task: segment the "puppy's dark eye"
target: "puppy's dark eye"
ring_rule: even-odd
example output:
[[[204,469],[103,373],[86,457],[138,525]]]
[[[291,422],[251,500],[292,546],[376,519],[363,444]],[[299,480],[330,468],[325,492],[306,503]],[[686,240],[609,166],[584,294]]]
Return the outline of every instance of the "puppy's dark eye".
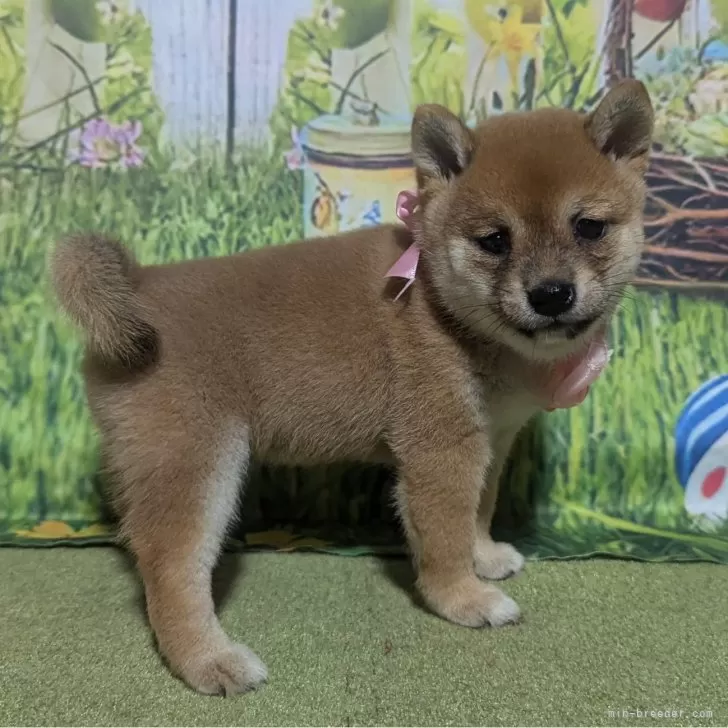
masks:
[[[503,230],[484,236],[475,237],[474,241],[479,247],[490,254],[498,256],[505,256],[510,250],[510,238],[507,231]]]
[[[586,218],[579,218],[574,224],[574,232],[577,238],[587,241],[596,241],[602,238],[606,229],[606,224],[604,221]]]

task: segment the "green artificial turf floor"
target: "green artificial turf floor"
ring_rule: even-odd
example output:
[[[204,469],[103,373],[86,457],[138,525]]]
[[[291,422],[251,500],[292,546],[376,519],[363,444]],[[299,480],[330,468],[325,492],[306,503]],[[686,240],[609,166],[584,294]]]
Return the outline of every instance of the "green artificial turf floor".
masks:
[[[231,635],[252,647],[269,666],[270,682],[258,693],[231,699],[198,697],[169,675],[160,663],[147,630],[138,580],[122,552],[106,548],[0,549],[0,725],[639,725],[728,725],[728,568],[709,564],[646,564],[612,561],[529,564],[525,573],[503,585],[525,611],[523,624],[496,631],[455,628],[420,609],[411,599],[411,573],[406,561],[303,554],[251,554],[226,556],[218,575],[222,620]],[[683,711],[682,718],[639,717],[635,711]]]

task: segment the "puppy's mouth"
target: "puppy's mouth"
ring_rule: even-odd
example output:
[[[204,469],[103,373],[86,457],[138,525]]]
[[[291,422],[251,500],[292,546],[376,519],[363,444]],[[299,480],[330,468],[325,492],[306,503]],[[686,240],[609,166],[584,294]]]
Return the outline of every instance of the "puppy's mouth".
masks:
[[[528,327],[518,326],[514,327],[516,331],[527,338],[532,339],[545,335],[553,335],[571,340],[576,338],[586,332],[596,321],[598,317],[591,317],[579,321],[565,322],[555,320],[545,325]]]

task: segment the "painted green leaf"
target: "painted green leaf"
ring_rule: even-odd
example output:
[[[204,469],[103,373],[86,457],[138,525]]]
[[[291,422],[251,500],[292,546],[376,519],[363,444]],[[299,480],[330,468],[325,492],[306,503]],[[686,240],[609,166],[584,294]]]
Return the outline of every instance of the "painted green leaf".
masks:
[[[102,37],[102,30],[100,17],[94,0],[47,0],[47,9],[52,20],[74,37],[83,42],[99,42]]]
[[[429,18],[429,23],[432,28],[448,35],[459,42],[464,42],[464,27],[461,19],[452,13],[442,11],[432,12],[432,14]]]
[[[707,114],[687,124],[685,128],[684,145],[687,152],[699,156],[709,156],[720,157],[728,145],[728,112],[712,114]]]
[[[576,6],[587,7],[588,3],[588,0],[567,0],[564,2],[561,11],[567,19],[569,17]],[[558,3],[554,3],[554,7],[558,9]]]
[[[722,37],[728,36],[728,4],[727,4],[721,0],[712,0],[711,8],[713,19],[720,30],[720,33]]]
[[[386,29],[389,22],[392,0],[368,0],[364,2],[360,0],[334,0],[334,14],[338,11],[341,15],[333,35],[332,47],[351,49],[355,48],[367,42]]]

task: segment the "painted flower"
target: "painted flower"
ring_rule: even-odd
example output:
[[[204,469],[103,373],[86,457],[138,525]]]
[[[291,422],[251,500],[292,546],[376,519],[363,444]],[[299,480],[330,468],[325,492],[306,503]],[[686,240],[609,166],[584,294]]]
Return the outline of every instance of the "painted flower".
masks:
[[[335,31],[339,26],[339,24],[345,13],[344,9],[334,4],[333,0],[322,0],[318,5],[315,19],[317,24],[330,30]]]
[[[72,160],[85,167],[92,168],[99,168],[107,166],[115,158],[116,152],[111,135],[111,126],[105,119],[92,119],[83,126],[79,139],[77,151],[72,152]]]
[[[291,127],[291,132],[292,148],[283,154],[287,168],[292,171],[303,169],[305,166],[305,155],[300,138],[299,132],[296,127]]]
[[[81,131],[78,142],[78,149],[71,153],[71,161],[88,168],[103,168],[115,165],[125,169],[133,167],[139,167],[144,161],[144,151],[136,144],[142,132],[142,124],[138,121],[127,121],[119,125],[115,125],[102,118],[91,120],[85,124]]]
[[[373,200],[368,207],[362,214],[362,220],[365,226],[376,226],[381,224],[382,220],[382,214],[380,200]]]
[[[143,129],[141,121],[126,121],[122,124],[114,129],[114,134],[119,150],[119,163],[123,168],[140,167],[144,160],[144,153],[137,143]]]
[[[505,59],[513,85],[516,85],[518,69],[523,58],[536,56],[538,52],[538,39],[540,31],[540,25],[533,23],[526,23],[523,19],[523,9],[516,5],[509,9],[506,17],[494,19],[489,23],[489,34],[492,39],[492,51],[495,57],[501,56]]]
[[[96,3],[96,9],[104,24],[107,25],[114,23],[119,17],[121,9],[120,8],[119,3],[112,0],[99,0]]]
[[[512,84],[516,86],[519,66],[524,57],[535,57],[538,52],[538,38],[541,25],[537,20],[540,16],[539,5],[531,0],[522,0],[511,2],[506,5],[495,2],[479,0],[465,0],[465,7],[469,24],[483,40],[488,50],[489,56],[493,58],[504,58],[506,63]]]

